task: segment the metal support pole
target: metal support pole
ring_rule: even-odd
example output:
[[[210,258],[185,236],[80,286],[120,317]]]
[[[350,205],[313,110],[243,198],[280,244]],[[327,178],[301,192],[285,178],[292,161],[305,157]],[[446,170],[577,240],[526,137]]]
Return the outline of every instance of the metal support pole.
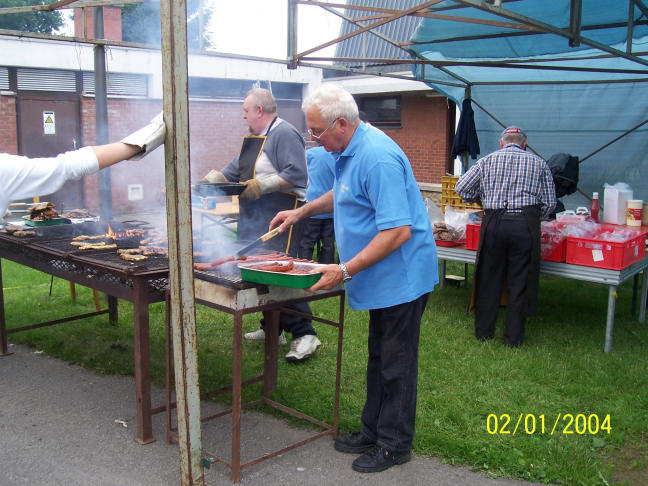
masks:
[[[201,464],[202,448],[197,347],[195,321],[195,296],[193,279],[190,192],[189,108],[188,103],[187,27],[187,0],[161,0],[161,14],[163,98],[164,117],[167,129],[165,144],[165,174],[167,217],[167,226],[169,230],[169,260],[170,316],[173,338],[175,381],[177,401],[178,435],[181,476],[181,485],[186,486],[204,486],[204,476]]]
[[[297,67],[295,57],[297,49],[297,4],[295,0],[289,0],[287,5],[288,11],[287,10],[288,19],[287,26],[288,30],[287,35],[287,49],[288,69],[296,69]]]
[[[6,327],[6,322],[4,306],[4,291],[2,277],[2,262],[0,258],[0,356],[4,356],[12,353],[8,353],[8,347]],[[645,277],[644,280],[645,283]]]
[[[648,293],[648,272],[645,270],[641,272],[642,276],[642,282],[640,302],[639,317],[638,319],[640,323],[645,322],[646,310],[647,301]]]
[[[96,44],[94,48],[94,68],[95,90],[95,110],[96,132],[96,144],[100,145],[109,143],[107,101],[106,80],[105,49],[103,45]],[[107,221],[112,219],[112,206],[111,183],[110,169],[107,168],[99,172],[98,177],[99,185],[98,189],[99,197],[99,210],[101,219]],[[104,39],[104,28],[103,7],[93,7],[93,36],[97,39]]]
[[[608,303],[606,323],[605,343],[604,347],[604,351],[608,352],[612,351],[613,336],[614,318],[616,301],[617,293],[617,287],[614,285],[610,285],[609,288]]]

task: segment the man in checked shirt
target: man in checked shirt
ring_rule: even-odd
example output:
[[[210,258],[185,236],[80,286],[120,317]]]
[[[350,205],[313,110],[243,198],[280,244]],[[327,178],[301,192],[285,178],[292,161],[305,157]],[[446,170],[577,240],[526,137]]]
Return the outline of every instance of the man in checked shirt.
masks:
[[[471,202],[480,200],[485,212],[481,228],[475,271],[475,332],[477,339],[482,341],[493,338],[497,319],[503,285],[507,283],[507,307],[504,340],[511,347],[518,347],[524,341],[526,317],[536,313],[540,259],[540,220],[546,219],[556,205],[555,187],[550,169],[543,159],[526,151],[527,139],[525,134],[518,126],[504,129],[500,139],[500,149],[478,160],[456,183],[455,190],[464,201]]]

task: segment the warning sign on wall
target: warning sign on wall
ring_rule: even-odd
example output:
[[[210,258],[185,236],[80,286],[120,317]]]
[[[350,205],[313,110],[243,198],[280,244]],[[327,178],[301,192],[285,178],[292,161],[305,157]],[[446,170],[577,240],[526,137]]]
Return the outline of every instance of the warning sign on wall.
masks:
[[[43,111],[43,134],[50,134],[55,135],[56,131],[55,112],[51,111]]]

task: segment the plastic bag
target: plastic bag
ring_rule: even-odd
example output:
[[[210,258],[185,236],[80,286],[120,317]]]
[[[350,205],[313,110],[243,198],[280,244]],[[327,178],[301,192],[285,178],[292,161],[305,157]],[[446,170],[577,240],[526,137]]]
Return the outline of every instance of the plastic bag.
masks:
[[[462,209],[457,209],[451,206],[446,206],[444,220],[447,227],[456,235],[455,239],[461,239],[465,238],[465,233],[466,225],[469,221],[470,217],[470,213]]]
[[[425,198],[424,202],[429,218],[432,223],[439,221],[444,221],[444,215],[440,208],[429,198]]]

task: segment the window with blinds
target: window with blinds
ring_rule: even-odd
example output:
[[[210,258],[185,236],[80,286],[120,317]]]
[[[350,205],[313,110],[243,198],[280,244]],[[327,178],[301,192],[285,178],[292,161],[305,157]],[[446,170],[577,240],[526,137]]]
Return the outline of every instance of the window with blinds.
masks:
[[[107,73],[106,80],[106,87],[107,95],[120,96],[142,96],[144,97],[148,95],[148,76],[141,74],[115,73]],[[83,91],[87,94],[95,94],[95,89],[94,72],[83,72]]]
[[[9,83],[9,76],[8,69],[5,67],[0,67],[0,90],[9,90],[10,86]]]
[[[76,92],[76,78],[75,71],[54,70],[25,68],[19,68],[17,71],[17,86],[18,90],[42,91]]]

